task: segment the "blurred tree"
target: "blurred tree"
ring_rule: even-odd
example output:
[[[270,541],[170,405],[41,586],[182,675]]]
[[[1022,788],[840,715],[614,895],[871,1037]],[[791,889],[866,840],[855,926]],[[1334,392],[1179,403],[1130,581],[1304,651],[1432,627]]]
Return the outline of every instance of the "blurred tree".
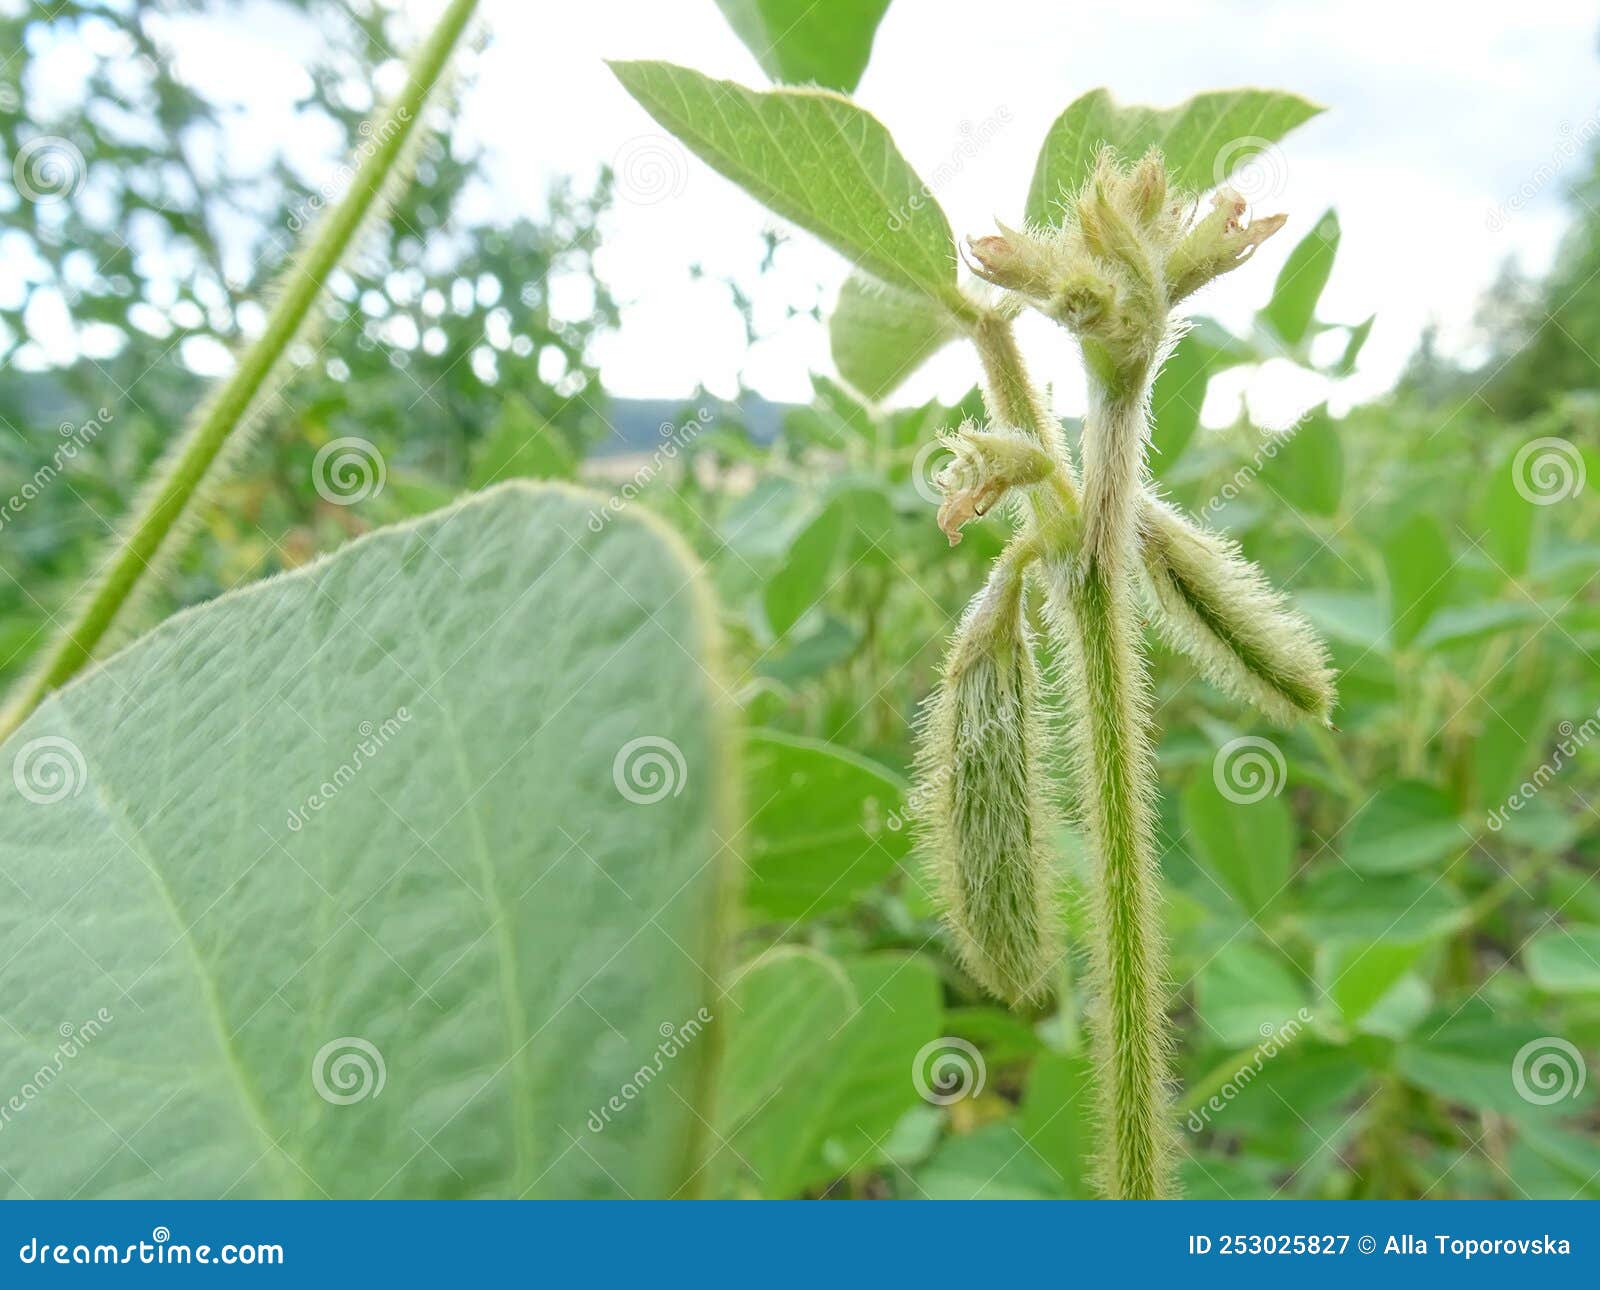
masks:
[[[21,666],[47,616],[75,589],[148,463],[162,451],[235,342],[261,326],[261,301],[299,236],[342,188],[350,157],[359,158],[368,116],[418,35],[392,5],[371,0],[266,0],[245,10],[204,0],[72,0],[49,4],[0,1],[0,45],[18,52],[0,67],[0,135],[11,182],[0,185],[0,592],[0,677]],[[231,478],[170,582],[168,597],[181,604],[308,557],[345,532],[448,497],[472,477],[471,457],[513,393],[577,453],[606,431],[589,346],[617,309],[592,269],[611,181],[555,183],[539,216],[485,221],[481,154],[452,137],[453,102],[422,132],[410,187],[332,286],[314,352],[307,350],[290,394],[261,408],[258,447]],[[239,105],[215,100],[185,79],[175,51],[204,24],[225,21],[263,30],[298,24],[314,54],[292,134],[256,165],[239,159]],[[329,505],[312,487],[312,461],[321,445],[346,435],[367,439],[385,461],[388,488],[360,508]],[[63,469],[57,448],[74,436],[86,445]],[[568,299],[565,315],[551,308],[552,281]],[[457,77],[471,79],[475,50],[459,61]],[[98,431],[80,432],[104,408]]]

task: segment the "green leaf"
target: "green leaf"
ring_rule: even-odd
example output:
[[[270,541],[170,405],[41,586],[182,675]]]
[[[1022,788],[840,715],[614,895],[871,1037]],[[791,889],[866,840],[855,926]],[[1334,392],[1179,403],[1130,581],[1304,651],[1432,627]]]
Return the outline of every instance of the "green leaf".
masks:
[[[846,93],[855,89],[869,61],[875,33],[890,0],[716,0],[723,16],[769,77],[778,82],[797,85],[814,84]]]
[[[1240,939],[1226,944],[1203,968],[1196,983],[1196,1012],[1204,1027],[1203,1036],[1208,1042],[1235,1048],[1259,1043],[1297,1015],[1307,1004],[1307,993],[1299,976],[1286,964],[1282,954],[1265,950]]]
[[[808,1041],[803,1041],[800,1027],[783,1028],[782,1051],[795,1059],[763,1072],[755,1084],[748,1083],[761,1065],[754,1047],[780,1030],[766,1005],[753,1009],[752,1019],[735,1008],[730,1026],[730,1069],[743,1072],[735,1104],[756,1109],[722,1127],[728,1155],[765,1197],[787,1197],[878,1162],[884,1140],[904,1113],[921,1103],[911,1074],[919,1051],[939,1035],[940,995],[937,973],[927,960],[900,954],[874,954],[842,962],[851,991],[845,1016],[832,1015],[838,994],[832,984],[825,988],[826,1005],[813,1007],[800,996],[801,969],[786,967],[787,982],[762,986],[767,997],[784,994],[807,1016]],[[821,981],[814,970],[806,971],[806,982]]]
[[[1362,942],[1415,942],[1441,938],[1460,925],[1466,910],[1452,888],[1436,878],[1413,873],[1394,877],[1363,876],[1342,865],[1335,864],[1312,877],[1301,890],[1297,918],[1309,938],[1319,941],[1344,940]]]
[[[800,947],[778,947],[739,971],[729,989],[730,1028],[727,1050],[718,1077],[717,1109],[720,1132],[734,1147],[717,1155],[717,1170],[738,1172],[738,1159],[779,1161],[805,1107],[791,1096],[787,1114],[765,1114],[769,1103],[786,1088],[804,1087],[817,1078],[829,1041],[848,1021],[860,1002],[842,965],[826,954]]]
[[[1354,1025],[1370,1012],[1407,973],[1425,948],[1424,944],[1393,941],[1358,942],[1340,941],[1318,946],[1317,975],[1322,989],[1338,1006],[1346,1024]]]
[[[672,1195],[692,1174],[714,1037],[698,1033],[722,1005],[700,960],[718,941],[727,764],[717,683],[707,673],[713,615],[679,542],[636,509],[591,533],[589,496],[514,483],[419,522],[380,531],[313,565],[181,614],[46,702],[1,751],[0,864],[8,896],[0,916],[0,960],[9,963],[0,1073],[9,1089],[50,1059],[64,1027],[109,1011],[113,1020],[62,1067],[59,1084],[5,1124],[7,1190],[39,1196],[419,1197]],[[613,1094],[622,1108],[592,1127]]]
[[[572,479],[577,473],[576,458],[557,429],[537,413],[521,398],[513,396],[508,400],[486,436],[473,454],[469,484],[476,489],[515,478],[546,479]]]
[[[1418,781],[1401,781],[1382,788],[1353,818],[1342,854],[1346,863],[1362,873],[1389,874],[1426,867],[1469,846],[1471,835],[1459,822],[1450,799],[1433,785]]]
[[[1559,994],[1600,992],[1600,927],[1575,925],[1563,927],[1552,927],[1538,934],[1525,948],[1524,957],[1530,979],[1542,989]]]
[[[1255,918],[1280,895],[1288,879],[1294,847],[1294,820],[1284,802],[1273,794],[1252,802],[1235,801],[1224,795],[1211,774],[1201,774],[1185,789],[1181,800],[1184,823],[1197,856],[1250,917]]]
[[[946,1137],[931,1160],[918,1172],[911,1195],[920,1200],[1033,1200],[1061,1198],[1062,1174],[1031,1149],[1027,1139],[1011,1121],[985,1124],[970,1133]]]
[[[1502,1019],[1487,1003],[1476,1001],[1447,1011],[1433,1023],[1424,1024],[1417,1037],[1398,1048],[1394,1067],[1409,1082],[1453,1104],[1499,1111],[1545,1123],[1593,1105],[1594,1087],[1583,1068],[1583,1056],[1558,1034],[1551,1034],[1548,1022]]]
[[[1153,145],[1162,147],[1177,186],[1199,194],[1224,182],[1234,171],[1323,109],[1298,96],[1280,91],[1248,89],[1204,93],[1168,110],[1116,105],[1107,89],[1095,89],[1072,102],[1050,127],[1037,162],[1028,197],[1027,217],[1041,224],[1059,225],[1061,195],[1074,193],[1087,178],[1099,148],[1109,143],[1126,158],[1136,158]]]
[[[1330,208],[1312,230],[1291,251],[1279,273],[1269,302],[1261,313],[1262,320],[1289,346],[1298,346],[1305,338],[1314,318],[1316,307],[1330,275],[1340,239],[1340,229],[1336,213]]]
[[[1294,428],[1268,441],[1271,454],[1261,471],[1261,479],[1278,496],[1302,512],[1320,516],[1333,516],[1338,510],[1342,489],[1344,465],[1338,430],[1323,405],[1307,413]]]
[[[746,798],[752,813],[748,827],[750,872],[745,901],[755,910],[780,919],[808,918],[844,906],[886,876],[910,848],[907,830],[896,827],[904,796],[904,784],[882,767],[839,746],[772,731],[758,731],[748,739]]]
[[[1217,372],[1249,360],[1250,348],[1211,320],[1202,318],[1184,335],[1154,381],[1151,398],[1153,426],[1151,468],[1159,476],[1167,474],[1174,467],[1198,427],[1209,381]]]
[[[1026,1151],[1050,1170],[1051,1195],[1083,1199],[1097,1195],[1092,1182],[1094,1157],[1097,1150],[1095,1131],[1097,1116],[1093,1063],[1085,1056],[1047,1052],[1032,1067],[1017,1127],[1027,1146]]]
[[[763,601],[769,626],[775,635],[783,636],[812,608],[817,605],[830,585],[838,556],[844,544],[844,534],[847,517],[842,507],[826,506],[796,536],[778,569],[765,585]]]
[[[858,272],[847,276],[829,322],[830,349],[835,366],[846,381],[868,399],[878,402],[891,394],[940,348],[960,334],[953,316],[926,296],[898,290]]]
[[[1411,642],[1447,597],[1451,587],[1454,565],[1448,542],[1438,523],[1426,514],[1419,513],[1412,516],[1388,537],[1383,547],[1383,557],[1389,578],[1391,634],[1395,646],[1403,647]]]
[[[1536,506],[1524,493],[1525,483],[1520,482],[1514,469],[1515,453],[1509,453],[1497,464],[1491,473],[1485,492],[1472,516],[1473,537],[1487,552],[1503,576],[1509,579],[1521,577],[1527,571],[1531,554]]]
[[[1354,372],[1359,356],[1367,341],[1375,321],[1376,315],[1372,315],[1361,323],[1349,327],[1345,349],[1340,358],[1329,371],[1331,375],[1338,377],[1347,377]]]
[[[664,128],[672,132],[700,157],[784,217],[808,229],[856,265],[888,282],[963,308],[957,287],[955,245],[946,217],[880,122],[850,101],[826,90],[788,89],[758,92],[661,61],[611,62],[624,86]]]

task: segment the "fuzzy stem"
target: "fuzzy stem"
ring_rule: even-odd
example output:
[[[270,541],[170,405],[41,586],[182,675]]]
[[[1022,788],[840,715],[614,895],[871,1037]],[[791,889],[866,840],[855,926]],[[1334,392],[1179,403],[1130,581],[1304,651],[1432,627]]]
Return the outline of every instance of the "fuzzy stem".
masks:
[[[1135,605],[1136,509],[1143,488],[1138,468],[1144,435],[1144,400],[1100,399],[1085,428],[1085,543],[1080,557],[1057,560],[1051,570],[1053,614],[1068,642],[1078,673],[1070,687],[1078,718],[1079,763],[1085,814],[1098,861],[1094,897],[1098,997],[1094,1028],[1109,1146],[1103,1164],[1105,1190],[1114,1198],[1158,1198],[1171,1193],[1172,1157],[1158,880],[1154,851],[1152,809],[1156,791],[1155,763],[1149,737],[1148,677]]]
[[[396,172],[404,149],[476,6],[477,0],[454,0],[413,57],[406,82],[396,99],[374,121],[372,152],[356,169],[348,192],[316,230],[288,276],[260,337],[247,349],[235,370],[184,436],[83,599],[42,652],[39,662],[13,693],[0,717],[0,739],[6,738],[47,695],[82,670],[155,565],[188,513],[222,452],[239,429],[303,327],[332,270],[341,261]]]

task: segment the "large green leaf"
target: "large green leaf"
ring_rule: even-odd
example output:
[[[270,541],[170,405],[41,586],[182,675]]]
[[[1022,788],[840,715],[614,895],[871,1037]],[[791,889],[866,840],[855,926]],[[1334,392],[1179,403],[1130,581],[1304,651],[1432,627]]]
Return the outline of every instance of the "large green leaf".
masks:
[[[1426,867],[1471,845],[1471,833],[1459,821],[1450,799],[1435,786],[1421,781],[1403,780],[1383,787],[1352,819],[1342,853],[1346,864],[1363,873],[1392,873]]]
[[[1291,251],[1277,277],[1271,298],[1261,314],[1262,318],[1280,338],[1292,346],[1298,346],[1305,338],[1314,318],[1316,307],[1330,275],[1340,240],[1340,229],[1336,213],[1329,209],[1311,231]]]
[[[1389,580],[1392,641],[1398,648],[1409,644],[1448,596],[1453,579],[1454,563],[1447,539],[1438,522],[1429,515],[1418,513],[1406,520],[1384,543],[1383,556]]]
[[[1159,476],[1166,475],[1175,466],[1198,427],[1209,383],[1216,373],[1251,359],[1252,350],[1211,319],[1202,318],[1182,337],[1157,376],[1152,389],[1151,406],[1153,424],[1151,470]]]
[[[1600,993],[1600,927],[1580,925],[1550,927],[1535,937],[1525,948],[1524,957],[1530,979],[1542,988],[1553,993]]]
[[[790,84],[815,84],[847,93],[855,89],[868,62],[876,30],[890,0],[716,0],[726,20],[772,80]]]
[[[961,308],[953,237],[945,215],[877,119],[840,95],[821,90],[787,89],[757,92],[660,61],[612,62],[619,80],[653,117],[711,165],[780,214],[811,231],[858,266],[895,285],[919,291]]]
[[[733,1002],[737,1004],[730,1027],[729,1098],[737,1112],[718,1130],[736,1171],[768,1197],[790,1196],[880,1161],[883,1140],[906,1111],[920,1104],[915,1059],[939,1035],[940,999],[937,974],[927,960],[896,954],[877,954],[843,961],[848,990],[842,997],[837,980],[842,966],[824,955],[784,953],[741,978]]]
[[[1344,466],[1338,431],[1323,405],[1307,413],[1296,426],[1269,441],[1271,454],[1260,471],[1261,481],[1286,502],[1299,510],[1313,515],[1332,516],[1337,512],[1342,490]]]
[[[718,942],[727,765],[717,684],[707,672],[713,617],[678,542],[636,511],[592,529],[595,499],[565,488],[510,484],[414,524],[380,531],[313,565],[180,615],[47,701],[0,751],[1,960],[7,1025],[0,1027],[0,1086],[15,1090],[48,1065],[59,1073],[5,1128],[5,1191],[17,1195],[260,1197],[672,1195],[693,1175],[714,1038],[701,1034],[722,1008],[706,966]],[[79,1051],[61,1062],[59,1044],[75,1025]]]
[[[879,765],[838,746],[773,731],[759,731],[748,739],[749,877],[745,896],[750,907],[779,919],[807,918],[845,905],[890,872],[909,849],[909,831],[896,825],[903,805],[904,784]]]
[[[1073,194],[1089,174],[1098,150],[1108,143],[1126,157],[1136,158],[1154,144],[1162,148],[1179,187],[1200,193],[1224,182],[1233,172],[1322,109],[1299,96],[1277,90],[1243,89],[1200,94],[1168,110],[1116,104],[1106,89],[1095,89],[1072,102],[1050,127],[1037,161],[1028,198],[1027,218],[1049,226],[1060,223],[1062,196]]]
[[[1294,848],[1294,820],[1283,800],[1269,793],[1252,800],[1233,791],[1225,792],[1213,774],[1200,775],[1181,796],[1184,823],[1197,857],[1250,918],[1257,917],[1280,896],[1287,882]]]
[[[1297,1017],[1308,1001],[1305,987],[1282,953],[1270,951],[1241,939],[1225,944],[1201,970],[1196,984],[1196,1008],[1206,1042],[1240,1048],[1258,1043]]]
[[[885,399],[934,353],[958,335],[958,326],[948,312],[926,296],[900,291],[857,272],[847,276],[828,324],[832,359],[841,376],[863,395],[875,401]]]

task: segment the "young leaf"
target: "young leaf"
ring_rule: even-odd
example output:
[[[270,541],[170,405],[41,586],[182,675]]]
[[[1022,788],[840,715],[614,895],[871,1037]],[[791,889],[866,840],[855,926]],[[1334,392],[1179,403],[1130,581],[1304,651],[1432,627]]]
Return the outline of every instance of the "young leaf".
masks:
[[[890,872],[910,849],[909,830],[898,826],[904,811],[904,784],[878,764],[835,745],[775,731],[757,731],[747,741],[748,770],[746,796],[752,811],[748,827],[749,878],[745,902],[760,913],[779,919],[800,919],[843,907]]]
[[[112,1017],[69,1061],[51,1092],[6,1122],[5,1192],[17,1195],[320,1197],[670,1196],[690,1181],[700,1160],[708,1078],[724,1007],[712,972],[723,929],[730,766],[709,599],[679,543],[637,507],[591,532],[600,499],[563,489],[511,483],[421,521],[378,531],[318,563],[181,614],[47,701],[0,751],[0,868],[8,894],[0,934],[8,986],[0,1072],[37,1071],[69,1023]],[[657,1068],[648,1096],[608,1104],[645,1067]]]
[[[1152,438],[1150,468],[1157,477],[1165,476],[1177,463],[1198,426],[1210,378],[1220,371],[1251,359],[1251,349],[1209,319],[1200,319],[1181,339],[1153,383],[1151,399]]]
[[[1392,643],[1397,647],[1404,647],[1412,641],[1447,597],[1452,583],[1454,564],[1447,539],[1438,522],[1426,514],[1419,513],[1412,516],[1390,535],[1383,547],[1383,557],[1389,580]]]
[[[1260,480],[1288,504],[1305,513],[1327,517],[1337,512],[1342,491],[1344,464],[1338,430],[1323,405],[1307,413],[1295,427],[1269,440],[1271,455],[1261,468]]]
[[[1226,181],[1234,171],[1323,109],[1298,96],[1280,91],[1245,89],[1204,93],[1168,110],[1116,104],[1106,89],[1095,89],[1072,102],[1050,127],[1037,161],[1027,202],[1028,220],[1051,227],[1060,223],[1062,197],[1076,192],[1091,172],[1097,151],[1108,143],[1126,157],[1135,159],[1153,145],[1161,146],[1176,186],[1199,194]]]
[[[1340,239],[1340,230],[1336,212],[1329,210],[1312,230],[1291,251],[1278,275],[1269,304],[1262,310],[1261,317],[1281,339],[1291,346],[1298,346],[1305,338],[1314,318],[1316,307],[1330,275]]]
[[[876,30],[889,4],[889,0],[716,0],[726,20],[772,80],[788,84],[813,84],[847,93],[854,90],[868,63]]]
[[[1196,854],[1249,918],[1258,918],[1276,902],[1287,904],[1283,889],[1287,883],[1294,850],[1295,822],[1283,800],[1271,794],[1251,801],[1225,795],[1211,772],[1197,776],[1180,798],[1184,823]]]
[[[620,81],[648,112],[701,158],[784,217],[808,229],[855,264],[886,281],[962,308],[956,285],[956,252],[948,221],[929,191],[898,151],[884,125],[841,95],[814,89],[780,89],[761,93],[657,60],[610,63]]]
[[[908,1109],[920,1104],[916,1080],[930,1077],[914,1063],[940,1035],[940,984],[931,962],[902,954],[874,954],[838,961],[810,954],[779,957],[784,980],[748,972],[736,987],[730,1008],[729,1069],[737,1078],[728,1096],[740,1119],[725,1118],[717,1129],[735,1169],[748,1169],[764,1197],[786,1197],[881,1160],[883,1140]],[[793,1032],[783,1036],[770,1011],[786,995],[810,1029],[809,1043]],[[847,1011],[839,1016],[837,980],[841,966],[849,987]],[[824,998],[812,1002],[800,993],[815,982]],[[814,965],[820,960],[831,968],[825,981]]]
[[[1345,862],[1360,873],[1389,874],[1429,866],[1472,845],[1470,831],[1460,824],[1449,798],[1433,785],[1409,779],[1383,787],[1370,802],[1366,803],[1350,823],[1343,853]]]
[[[1329,371],[1332,376],[1346,377],[1352,374],[1355,369],[1359,355],[1368,339],[1376,317],[1375,313],[1361,323],[1349,327],[1345,349],[1340,358]]]
[[[949,312],[925,296],[895,289],[861,273],[847,276],[829,321],[830,350],[840,375],[865,397],[878,402],[887,397],[933,354],[959,334],[958,325]]]
[[[577,471],[577,459],[559,431],[518,396],[512,395],[507,400],[486,436],[473,453],[470,480],[472,487],[479,488],[516,478],[543,479],[572,479]]]

